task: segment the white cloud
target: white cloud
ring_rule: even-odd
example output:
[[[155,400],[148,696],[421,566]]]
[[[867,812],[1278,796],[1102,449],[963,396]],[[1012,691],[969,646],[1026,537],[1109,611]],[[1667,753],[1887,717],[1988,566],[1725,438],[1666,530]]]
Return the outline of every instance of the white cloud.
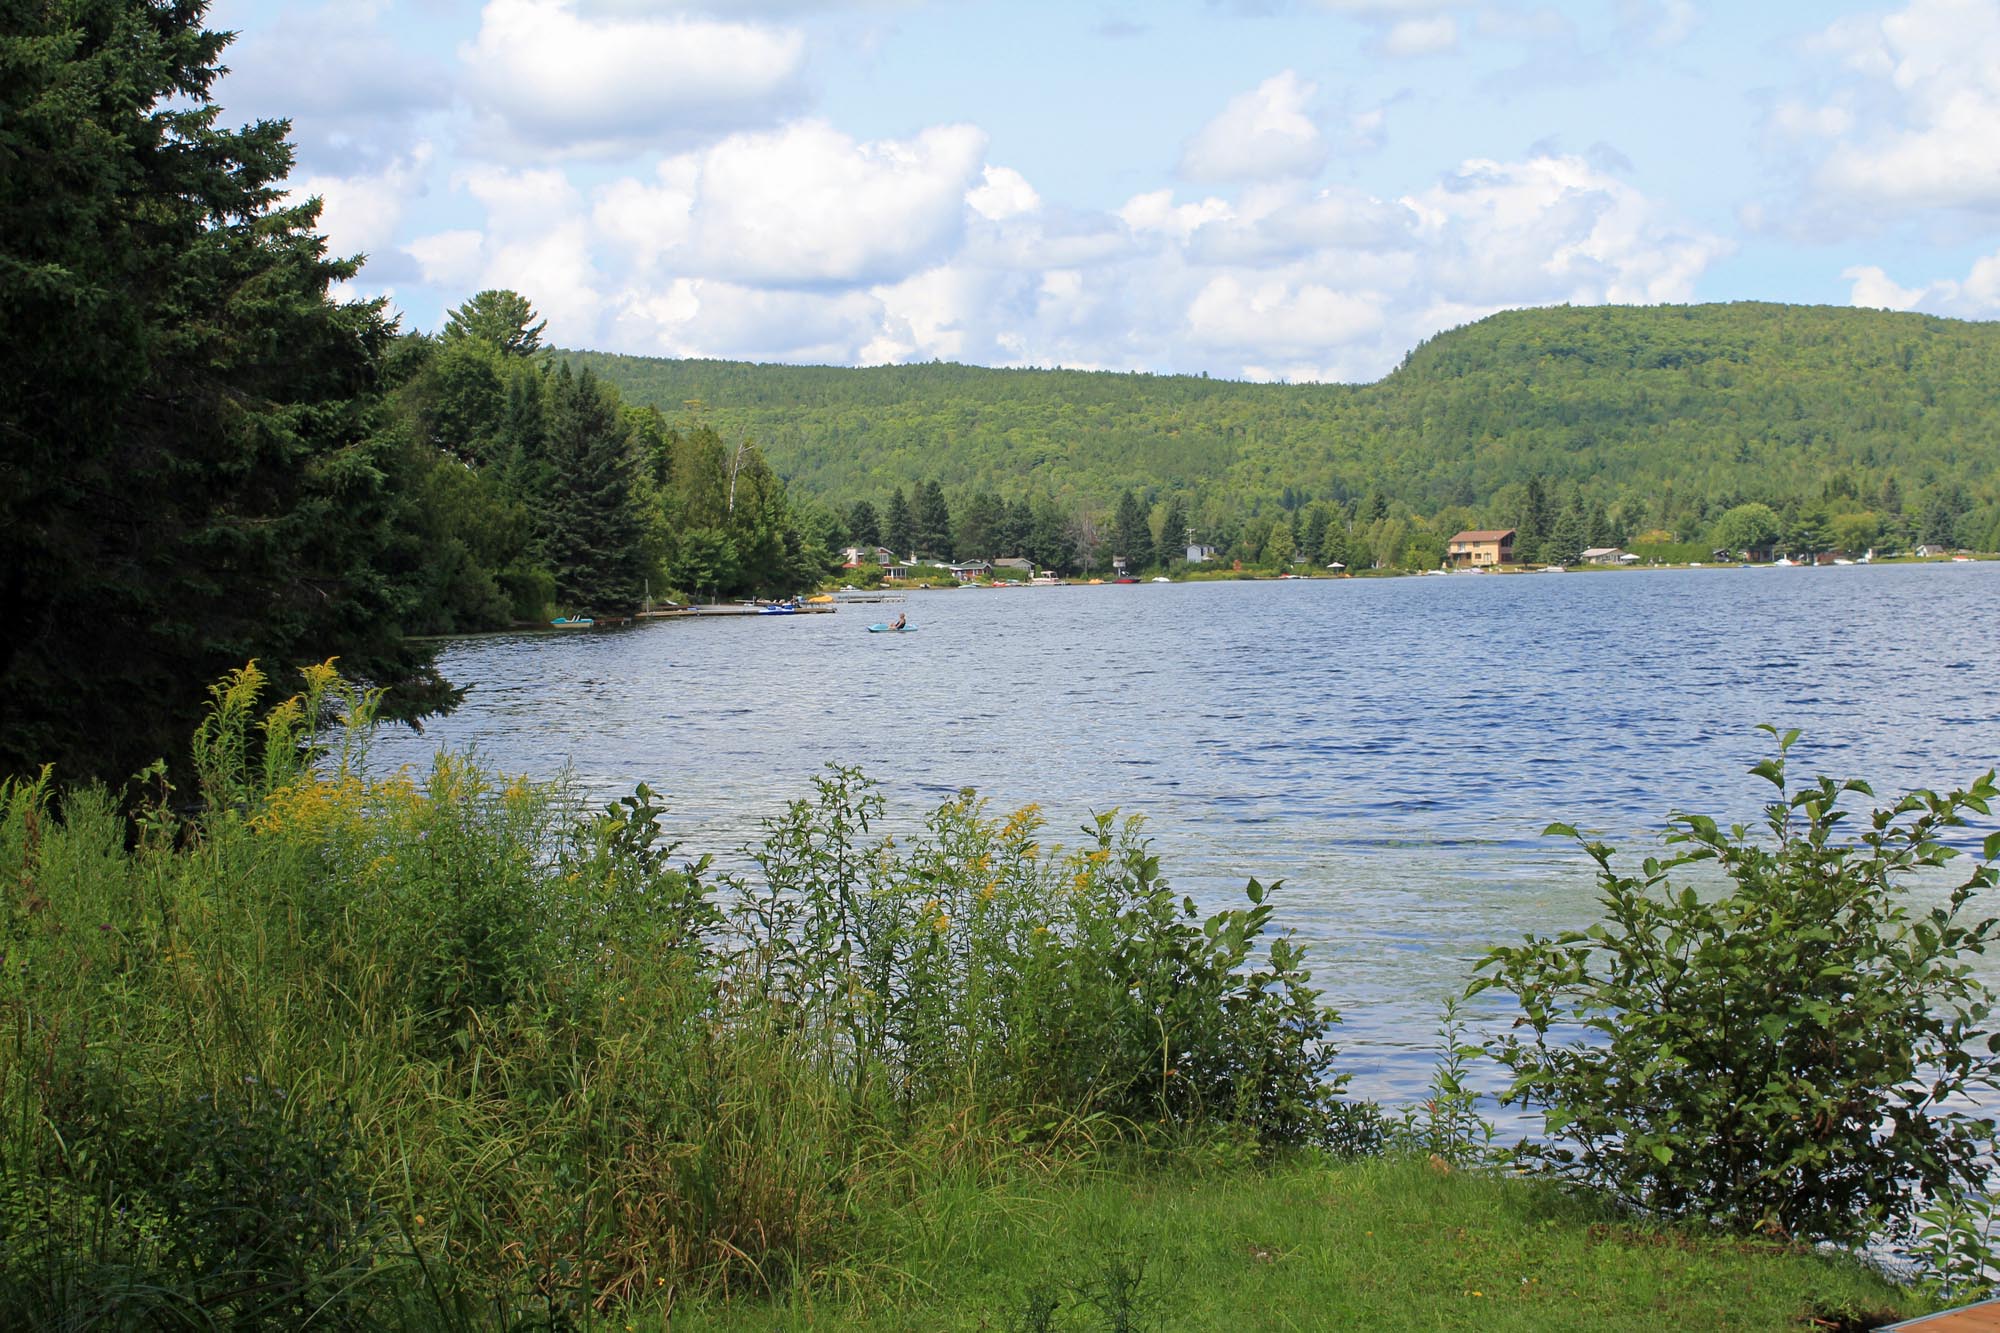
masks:
[[[1208,281],[1187,308],[1188,333],[1196,343],[1207,348],[1249,352],[1261,357],[1317,356],[1379,330],[1384,324],[1383,298],[1377,294],[1341,291],[1317,282],[1292,282],[1281,276],[1247,284],[1239,275],[1226,273]]]
[[[1905,210],[1943,207],[2000,210],[2000,3],[1995,0],[1913,0],[1904,8],[1885,15],[1850,17],[1830,26],[1811,47],[1843,68],[1845,80],[1838,99],[1806,117],[1790,102],[1781,103],[1773,116],[1780,129],[1808,129],[1833,136],[1811,176],[1827,195]],[[1866,115],[1848,115],[1840,98],[1866,106]]]
[[[1134,196],[1118,211],[1118,216],[1136,233],[1169,233],[1184,241],[1205,225],[1231,217],[1232,210],[1225,200],[1212,196],[1195,203],[1175,205],[1172,190],[1161,190]]]
[[[405,155],[394,160],[379,171],[351,176],[309,175],[292,182],[286,194],[294,203],[318,195],[323,201],[319,230],[328,237],[330,252],[337,255],[378,254],[389,248],[397,229],[415,198],[420,194],[434,153],[429,142],[419,142]]]
[[[1406,58],[1437,54],[1452,50],[1457,46],[1459,33],[1456,19],[1447,14],[1406,19],[1393,24],[1382,40],[1382,49],[1390,56]]]
[[[1405,199],[1419,217],[1421,233],[1434,243],[1434,260],[1460,300],[1514,304],[1565,300],[1579,303],[1689,301],[1696,277],[1730,248],[1721,238],[1664,223],[1654,205],[1631,186],[1574,156],[1540,156],[1517,164],[1472,159],[1432,189]]]
[[[804,37],[799,31],[691,17],[597,17],[579,13],[573,0],[488,0],[477,36],[459,50],[470,100],[521,141],[559,152],[597,152],[631,144],[677,141],[691,131],[712,131],[762,122],[795,93],[804,55]]]
[[[1192,138],[1183,149],[1179,172],[1188,179],[1204,181],[1250,181],[1311,175],[1326,161],[1326,150],[1320,131],[1308,108],[1317,88],[1288,69],[1266,80],[1254,90],[1231,100],[1221,113]]]
[[[1991,318],[2000,315],[2000,251],[1975,260],[1964,279],[1943,279],[1919,288],[1901,287],[1878,266],[1856,266],[1845,270],[1841,276],[1851,282],[1850,303],[1856,306],[1903,310],[1921,309],[1929,313],[1965,318]]]
[[[822,122],[804,122],[770,134],[735,135],[701,155],[693,243],[699,267],[710,275],[766,285],[893,281],[943,258],[962,230],[972,181],[983,178],[984,133],[966,124],[927,129],[911,139],[858,142]]]
[[[402,248],[418,262],[425,283],[445,291],[465,295],[477,290],[484,247],[484,234],[478,230],[458,229],[428,235],[414,239]]]
[[[990,221],[1002,221],[1038,210],[1042,204],[1039,195],[1021,174],[1009,168],[988,166],[983,171],[982,184],[968,193],[966,199],[973,210]]]

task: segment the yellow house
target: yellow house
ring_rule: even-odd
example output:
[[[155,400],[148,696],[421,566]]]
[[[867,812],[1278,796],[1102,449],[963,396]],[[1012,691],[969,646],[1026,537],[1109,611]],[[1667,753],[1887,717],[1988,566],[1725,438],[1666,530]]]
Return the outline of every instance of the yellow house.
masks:
[[[1510,563],[1513,558],[1513,546],[1516,529],[1499,530],[1474,530],[1462,531],[1451,538],[1448,545],[1448,559],[1453,566],[1478,567]]]

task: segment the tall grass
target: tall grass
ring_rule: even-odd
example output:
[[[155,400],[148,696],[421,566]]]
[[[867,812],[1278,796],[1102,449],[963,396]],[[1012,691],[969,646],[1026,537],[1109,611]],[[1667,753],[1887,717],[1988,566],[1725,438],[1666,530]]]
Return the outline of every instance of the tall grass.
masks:
[[[881,798],[858,773],[833,770],[769,829],[749,875],[717,879],[667,841],[648,789],[585,815],[561,786],[500,779],[463,756],[441,755],[427,773],[372,776],[364,760],[374,702],[323,665],[273,707],[254,665],[221,683],[194,745],[200,816],[182,819],[158,769],[149,798],[14,782],[0,792],[0,1326],[572,1326],[611,1308],[668,1307],[686,1294],[889,1287],[903,1280],[866,1234],[884,1210],[946,1178],[981,1179],[1067,1158],[1105,1141],[1220,1140],[1256,1149],[1330,1138],[1341,1123],[1327,1011],[1293,942],[1270,934],[1270,891],[1252,881],[1246,906],[1204,918],[1170,890],[1136,823],[1102,818],[1073,852],[1053,849],[1033,808],[998,817],[969,795],[946,803],[907,847],[873,833]]]

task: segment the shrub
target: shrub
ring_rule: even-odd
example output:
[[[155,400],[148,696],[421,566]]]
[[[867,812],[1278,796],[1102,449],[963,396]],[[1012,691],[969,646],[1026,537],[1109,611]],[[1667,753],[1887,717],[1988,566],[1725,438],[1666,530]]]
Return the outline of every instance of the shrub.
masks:
[[[1924,1200],[1973,1190],[1984,1182],[1996,1122],[1968,1108],[1996,1084],[1998,1038],[1980,1041],[1994,1001],[1964,961],[1993,941],[2000,922],[1973,909],[1974,898],[1995,886],[2000,833],[1986,839],[1980,861],[1932,906],[1912,898],[1959,853],[1945,841],[1972,813],[1987,814],[1996,789],[1992,772],[1949,796],[1917,790],[1869,816],[1859,837],[1844,841],[1846,795],[1873,796],[1865,784],[1826,779],[1788,789],[1785,758],[1798,732],[1777,740],[1777,755],[1750,770],[1777,788],[1767,812],[1768,841],[1697,815],[1674,815],[1667,843],[1682,850],[1629,876],[1612,868],[1613,849],[1557,824],[1596,864],[1606,920],[1587,929],[1490,951],[1471,990],[1500,989],[1520,1003],[1516,1028],[1493,1039],[1489,1051],[1514,1074],[1502,1101],[1544,1108],[1548,1143],[1522,1145],[1523,1155],[1653,1214],[1799,1238],[1853,1240],[1876,1234],[1905,1235]],[[1675,881],[1678,871],[1712,865],[1727,887],[1705,892]]]
[[[1145,1124],[1242,1126],[1266,1143],[1321,1141],[1333,1132],[1338,1079],[1327,1031],[1338,1016],[1319,1002],[1301,947],[1285,934],[1265,942],[1274,885],[1248,884],[1249,906],[1200,916],[1193,901],[1173,895],[1135,821],[1104,814],[1085,829],[1087,845],[1067,853],[1043,848],[1043,821],[1033,806],[995,820],[970,793],[939,808],[910,847],[867,836],[882,807],[873,785],[855,771],[835,769],[770,827],[756,859],[763,881],[732,880],[738,933],[746,942],[738,989],[772,998],[803,1033],[818,1034],[818,1059],[860,1095],[886,1088],[906,1108],[970,1095],[994,1111],[1044,1106]]]

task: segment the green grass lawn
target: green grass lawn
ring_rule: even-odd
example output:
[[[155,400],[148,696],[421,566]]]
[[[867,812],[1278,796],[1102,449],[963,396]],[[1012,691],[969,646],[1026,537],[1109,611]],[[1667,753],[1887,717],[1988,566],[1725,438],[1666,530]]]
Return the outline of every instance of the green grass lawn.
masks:
[[[714,1303],[673,1311],[672,1330],[862,1329],[867,1330],[1642,1330],[1787,1330],[1870,1326],[1926,1308],[1857,1262],[1777,1245],[1698,1237],[1629,1225],[1544,1183],[1479,1173],[1442,1172],[1421,1161],[1374,1161],[1345,1166],[1295,1165],[1269,1172],[1109,1173],[995,1189],[935,1190],[873,1223],[884,1242],[877,1270],[829,1275],[816,1296],[800,1294],[784,1304]],[[666,1326],[652,1316],[626,1322],[635,1330]]]

